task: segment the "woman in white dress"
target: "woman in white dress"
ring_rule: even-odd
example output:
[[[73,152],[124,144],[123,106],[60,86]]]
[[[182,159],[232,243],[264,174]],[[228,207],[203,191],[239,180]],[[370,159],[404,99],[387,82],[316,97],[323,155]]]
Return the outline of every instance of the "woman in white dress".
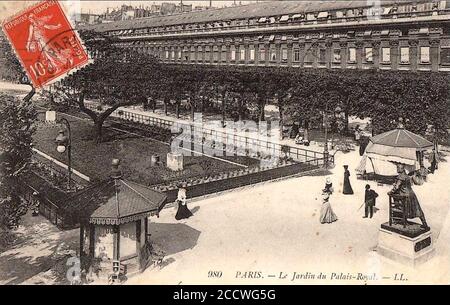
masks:
[[[320,216],[320,221],[322,224],[327,223],[332,223],[338,220],[337,216],[335,214],[332,209],[329,201],[330,195],[328,191],[323,189],[322,194],[322,201],[323,199]]]

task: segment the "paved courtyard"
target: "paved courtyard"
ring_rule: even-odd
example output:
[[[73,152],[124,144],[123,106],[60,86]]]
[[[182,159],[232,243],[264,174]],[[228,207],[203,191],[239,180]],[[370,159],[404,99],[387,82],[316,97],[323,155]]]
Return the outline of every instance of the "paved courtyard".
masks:
[[[363,219],[363,208],[358,210],[362,203],[365,181],[359,180],[353,175],[351,180],[355,196],[342,195],[343,164],[348,164],[352,173],[360,158],[356,151],[346,154],[337,154],[337,166],[331,170],[330,178],[335,186],[335,192],[331,197],[331,204],[339,220],[332,224],[319,224],[319,217],[321,202],[320,193],[325,180],[323,176],[302,177],[253,187],[221,196],[190,203],[190,208],[195,211],[194,217],[178,223],[174,218],[176,212],[174,208],[164,210],[159,219],[152,218],[150,229],[153,241],[168,254],[162,267],[152,267],[142,274],[130,279],[127,283],[208,284],[240,284],[246,283],[267,284],[302,283],[287,278],[283,280],[268,276],[288,271],[292,278],[294,270],[300,273],[334,272],[346,274],[347,272],[368,274],[375,273],[384,278],[379,283],[393,283],[395,275],[390,270],[405,274],[410,282],[425,283],[430,280],[446,283],[450,281],[449,266],[449,254],[450,220],[448,216],[450,198],[447,184],[450,168],[448,162],[442,162],[439,171],[429,177],[429,183],[414,187],[433,232],[437,253],[433,259],[414,270],[380,257],[375,251],[380,224],[388,220],[387,206],[389,186],[378,186],[373,182],[368,182],[380,195],[377,205],[378,210],[372,219]],[[236,278],[237,272],[247,272],[262,272],[264,279]],[[208,278],[208,271],[223,271],[221,279]],[[184,246],[173,249],[179,243]]]

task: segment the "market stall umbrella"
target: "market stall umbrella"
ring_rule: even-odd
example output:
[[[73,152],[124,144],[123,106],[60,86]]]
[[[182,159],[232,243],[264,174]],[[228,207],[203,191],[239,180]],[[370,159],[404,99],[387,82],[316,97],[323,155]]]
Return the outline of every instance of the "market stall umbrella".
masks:
[[[433,143],[427,140],[421,136],[407,130],[402,127],[400,127],[393,130],[371,137],[360,165],[358,168],[359,172],[366,168],[368,157],[375,173],[389,175],[396,175],[395,166],[392,162],[404,164],[415,168],[418,156],[417,154],[433,147]],[[381,169],[383,162],[389,168]]]

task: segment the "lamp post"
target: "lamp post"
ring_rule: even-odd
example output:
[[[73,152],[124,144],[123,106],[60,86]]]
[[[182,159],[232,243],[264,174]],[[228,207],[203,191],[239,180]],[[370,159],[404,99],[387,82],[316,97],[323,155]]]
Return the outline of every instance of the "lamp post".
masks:
[[[68,132],[68,136],[65,135],[64,130],[60,130],[57,137],[56,136],[55,142],[57,145],[56,149],[59,153],[63,153],[67,151],[68,161],[68,190],[72,189],[71,188],[71,171],[72,173],[71,164],[71,137],[72,139],[70,124],[68,120],[64,118],[58,119],[58,123],[64,123]]]

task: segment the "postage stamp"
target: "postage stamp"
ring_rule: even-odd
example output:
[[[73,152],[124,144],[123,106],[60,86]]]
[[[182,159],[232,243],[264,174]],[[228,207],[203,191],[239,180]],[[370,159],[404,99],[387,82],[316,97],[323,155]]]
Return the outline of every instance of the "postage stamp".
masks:
[[[72,26],[59,2],[55,0],[44,0],[16,15],[5,20],[2,25],[3,30],[14,49],[16,54],[35,88],[39,89],[56,81],[64,77],[69,73],[81,68],[89,63],[89,56],[85,49],[79,36]]]

